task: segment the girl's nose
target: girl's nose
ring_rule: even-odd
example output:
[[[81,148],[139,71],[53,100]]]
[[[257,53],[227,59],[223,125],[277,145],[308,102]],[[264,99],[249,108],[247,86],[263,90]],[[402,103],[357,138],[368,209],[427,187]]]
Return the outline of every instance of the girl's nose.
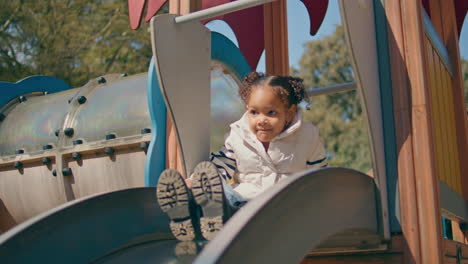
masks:
[[[261,118],[260,116],[259,123],[261,125],[266,125],[268,123],[268,119],[264,116],[262,116]]]

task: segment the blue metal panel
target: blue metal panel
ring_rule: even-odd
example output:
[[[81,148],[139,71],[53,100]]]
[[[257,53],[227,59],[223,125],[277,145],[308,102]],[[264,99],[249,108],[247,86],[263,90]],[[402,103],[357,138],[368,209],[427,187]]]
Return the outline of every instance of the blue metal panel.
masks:
[[[150,114],[152,121],[152,139],[147,152],[147,159],[145,169],[145,186],[156,186],[160,174],[165,168],[166,115],[167,111],[165,105],[158,82],[153,58],[150,64],[149,69],[147,89],[148,89],[148,102]],[[237,46],[225,36],[215,32],[211,32],[211,59],[220,62],[241,80],[251,71],[250,67]]]
[[[382,111],[382,116],[384,137],[385,157],[387,181],[387,191],[389,208],[390,230],[392,232],[398,232],[402,230],[397,217],[399,210],[399,205],[397,195],[397,164],[396,141],[394,120],[393,111],[393,104],[392,87],[390,71],[390,65],[388,49],[387,28],[386,17],[383,4],[383,0],[374,0],[375,26],[378,57],[380,88]]]
[[[150,64],[148,73],[147,88],[148,104],[152,125],[152,138],[147,151],[147,155],[145,167],[145,186],[149,187],[158,185],[157,184],[160,173],[165,169],[166,145],[166,114],[167,112],[164,100],[161,93],[154,63],[154,58],[152,58]]]
[[[66,83],[62,80],[58,79],[54,77],[46,76],[30,76],[19,81],[15,83],[5,82],[0,82],[0,107],[4,105],[18,96],[34,92],[40,92],[55,93],[73,88]]]
[[[251,70],[251,69],[242,53],[236,45],[226,37],[216,32],[211,32],[211,59],[221,62],[233,72],[241,81]]]

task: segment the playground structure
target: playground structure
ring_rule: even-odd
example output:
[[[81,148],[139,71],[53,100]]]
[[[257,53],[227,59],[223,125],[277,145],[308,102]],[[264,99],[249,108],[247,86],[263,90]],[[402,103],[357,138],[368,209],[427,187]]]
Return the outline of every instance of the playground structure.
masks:
[[[344,259],[361,263],[385,262],[392,263],[450,263],[468,258],[464,228],[467,217],[467,190],[468,128],[462,90],[458,41],[461,24],[468,8],[463,1],[434,1],[419,2],[377,1],[340,1],[347,39],[353,58],[353,67],[369,120],[376,183],[359,173],[339,168],[333,168],[297,175],[263,195],[240,211],[213,242],[207,244],[196,260],[200,263],[253,262],[285,263],[299,260],[312,248],[321,244],[321,248],[308,255],[304,262],[339,261]],[[160,171],[167,165],[186,173],[207,154],[206,124],[195,129],[193,116],[209,115],[209,58],[220,61],[239,81],[255,60],[247,56],[245,62],[239,51],[222,36],[211,34],[197,21],[179,21],[186,16],[157,16],[151,23],[154,59],[147,75],[125,76],[114,75],[96,79],[79,89],[72,89],[54,78],[44,88],[23,91],[18,87],[31,87],[27,79],[11,86],[0,106],[2,115],[0,161],[0,229],[5,230],[18,225],[0,237],[0,256],[14,263],[38,258],[55,261],[82,256],[76,262],[141,260],[162,262],[174,257],[172,250],[177,247],[167,229],[167,220],[157,208],[153,191]],[[285,1],[277,1],[263,6],[264,24],[267,71],[273,74],[288,74],[287,39],[285,32]],[[176,94],[186,88],[207,103],[194,108]],[[123,119],[110,125],[86,122],[90,115],[100,112],[111,123],[113,115]],[[170,8],[196,12],[197,5],[183,1],[170,1]],[[452,240],[443,239],[441,217],[451,219]],[[24,253],[22,240],[37,246],[28,254]],[[147,17],[152,18],[156,1],[148,1]],[[164,99],[174,126],[166,126]],[[58,254],[51,253],[65,241],[71,243]],[[36,124],[45,116],[49,117],[47,127]],[[175,69],[190,74],[174,77]],[[240,250],[248,243],[251,253]],[[300,192],[298,186],[307,186],[306,192]],[[148,110],[140,104],[148,99]],[[37,132],[43,127],[47,128],[45,135]],[[126,106],[112,107],[112,101]],[[279,243],[288,247],[276,251]],[[26,129],[23,124],[36,125]],[[181,146],[176,146],[175,134]],[[136,7],[129,1],[130,10]]]

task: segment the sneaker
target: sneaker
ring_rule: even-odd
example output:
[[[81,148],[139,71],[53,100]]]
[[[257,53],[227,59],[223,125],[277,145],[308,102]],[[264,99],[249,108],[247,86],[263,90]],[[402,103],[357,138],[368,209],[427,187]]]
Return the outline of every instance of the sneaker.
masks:
[[[200,227],[203,237],[208,240],[212,240],[221,229],[223,227],[225,199],[223,189],[223,185],[222,180],[218,173],[216,166],[213,163],[205,161],[198,164],[195,168],[193,174],[192,187],[192,191],[195,201],[202,209],[202,217],[200,217]]]
[[[180,241],[190,241],[194,239],[196,235],[190,212],[190,191],[186,186],[184,178],[179,174],[177,170],[171,169],[167,169],[160,175],[156,190],[156,194],[159,205],[162,211],[168,215],[171,220],[170,223],[170,228],[173,235]]]

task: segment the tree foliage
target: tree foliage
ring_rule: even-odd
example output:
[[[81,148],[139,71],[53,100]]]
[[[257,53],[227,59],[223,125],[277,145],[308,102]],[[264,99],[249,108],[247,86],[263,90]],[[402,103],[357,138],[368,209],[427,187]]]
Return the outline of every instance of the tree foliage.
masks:
[[[51,75],[64,80],[75,87],[83,85],[88,80],[104,74],[124,72],[131,73],[146,71],[151,55],[150,39],[145,24],[139,31],[134,31],[129,28],[127,1],[102,0],[98,1],[74,0],[46,0],[42,1],[20,0],[13,1],[3,1],[0,11],[0,80],[13,82],[30,75]]]
[[[362,111],[358,94],[356,91],[318,96],[312,98],[309,112],[305,110],[304,119],[318,126],[329,156],[330,165],[337,166],[350,167],[365,172],[372,168],[365,116]],[[345,42],[343,27],[338,25],[333,34],[319,40],[307,42],[305,46],[305,50],[299,62],[300,69],[293,69],[293,73],[303,77],[306,86],[316,88],[345,83],[354,81],[349,52]]]
[[[462,76],[464,89],[465,101],[465,107],[467,107],[467,113],[468,111],[468,60],[461,59],[462,71]]]

